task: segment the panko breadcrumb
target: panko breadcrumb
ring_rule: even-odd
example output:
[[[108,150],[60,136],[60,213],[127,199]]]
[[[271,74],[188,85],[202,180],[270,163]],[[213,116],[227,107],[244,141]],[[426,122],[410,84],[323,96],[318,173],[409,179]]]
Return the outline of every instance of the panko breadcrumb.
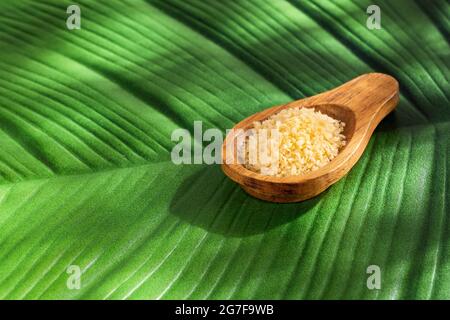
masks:
[[[255,122],[252,131],[246,141],[245,152],[245,168],[266,175],[281,177],[301,175],[319,169],[336,157],[346,142],[343,134],[345,123],[335,119],[311,108],[291,108],[285,109],[261,122]]]

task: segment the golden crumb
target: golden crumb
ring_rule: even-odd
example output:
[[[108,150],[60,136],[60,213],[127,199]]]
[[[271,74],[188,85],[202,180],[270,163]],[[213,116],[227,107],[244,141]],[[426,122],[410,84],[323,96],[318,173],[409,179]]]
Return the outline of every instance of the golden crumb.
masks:
[[[278,113],[261,122],[255,122],[251,133],[246,141],[246,148],[245,167],[251,170],[266,175],[281,177],[301,175],[319,169],[334,159],[346,142],[343,133],[345,123],[328,116],[311,108],[288,108]]]

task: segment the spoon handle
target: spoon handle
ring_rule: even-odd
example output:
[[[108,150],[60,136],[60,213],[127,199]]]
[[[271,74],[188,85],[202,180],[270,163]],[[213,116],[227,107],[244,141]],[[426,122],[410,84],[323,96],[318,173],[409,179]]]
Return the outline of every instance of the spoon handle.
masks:
[[[326,103],[342,105],[346,106],[354,111],[356,116],[366,116],[376,114],[382,109],[388,114],[397,104],[399,95],[399,86],[397,81],[392,77],[388,75],[380,73],[369,73],[360,76],[332,90],[314,97],[310,103]]]

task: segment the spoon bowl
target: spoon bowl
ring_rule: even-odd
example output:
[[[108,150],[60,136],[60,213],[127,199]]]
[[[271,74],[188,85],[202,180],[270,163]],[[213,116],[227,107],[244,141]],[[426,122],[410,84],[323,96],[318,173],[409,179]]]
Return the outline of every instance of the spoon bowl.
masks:
[[[273,202],[296,202],[306,200],[319,194],[343,177],[355,164],[361,156],[367,145],[373,132],[380,121],[390,113],[398,105],[399,95],[399,86],[397,81],[389,75],[378,73],[368,73],[360,76],[332,90],[310,97],[294,101],[284,105],[272,107],[257,113],[239,122],[227,136],[222,147],[222,169],[227,176],[238,184],[249,194],[260,199]],[[344,132],[346,143],[337,156],[326,165],[316,170],[303,175],[282,177],[264,175],[247,169],[238,158],[238,143],[243,141],[241,134],[252,127],[255,121],[262,121],[284,109],[300,107],[305,108],[312,108],[345,123]]]

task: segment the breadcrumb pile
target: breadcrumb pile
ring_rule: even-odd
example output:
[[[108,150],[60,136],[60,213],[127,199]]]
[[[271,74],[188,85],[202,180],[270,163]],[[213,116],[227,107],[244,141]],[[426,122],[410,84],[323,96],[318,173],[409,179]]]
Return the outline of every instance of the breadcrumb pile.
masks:
[[[335,158],[346,142],[343,134],[345,123],[335,119],[311,108],[291,108],[285,109],[261,122],[255,122],[252,130],[246,141],[245,168],[265,175],[281,177],[302,175],[321,168]]]

